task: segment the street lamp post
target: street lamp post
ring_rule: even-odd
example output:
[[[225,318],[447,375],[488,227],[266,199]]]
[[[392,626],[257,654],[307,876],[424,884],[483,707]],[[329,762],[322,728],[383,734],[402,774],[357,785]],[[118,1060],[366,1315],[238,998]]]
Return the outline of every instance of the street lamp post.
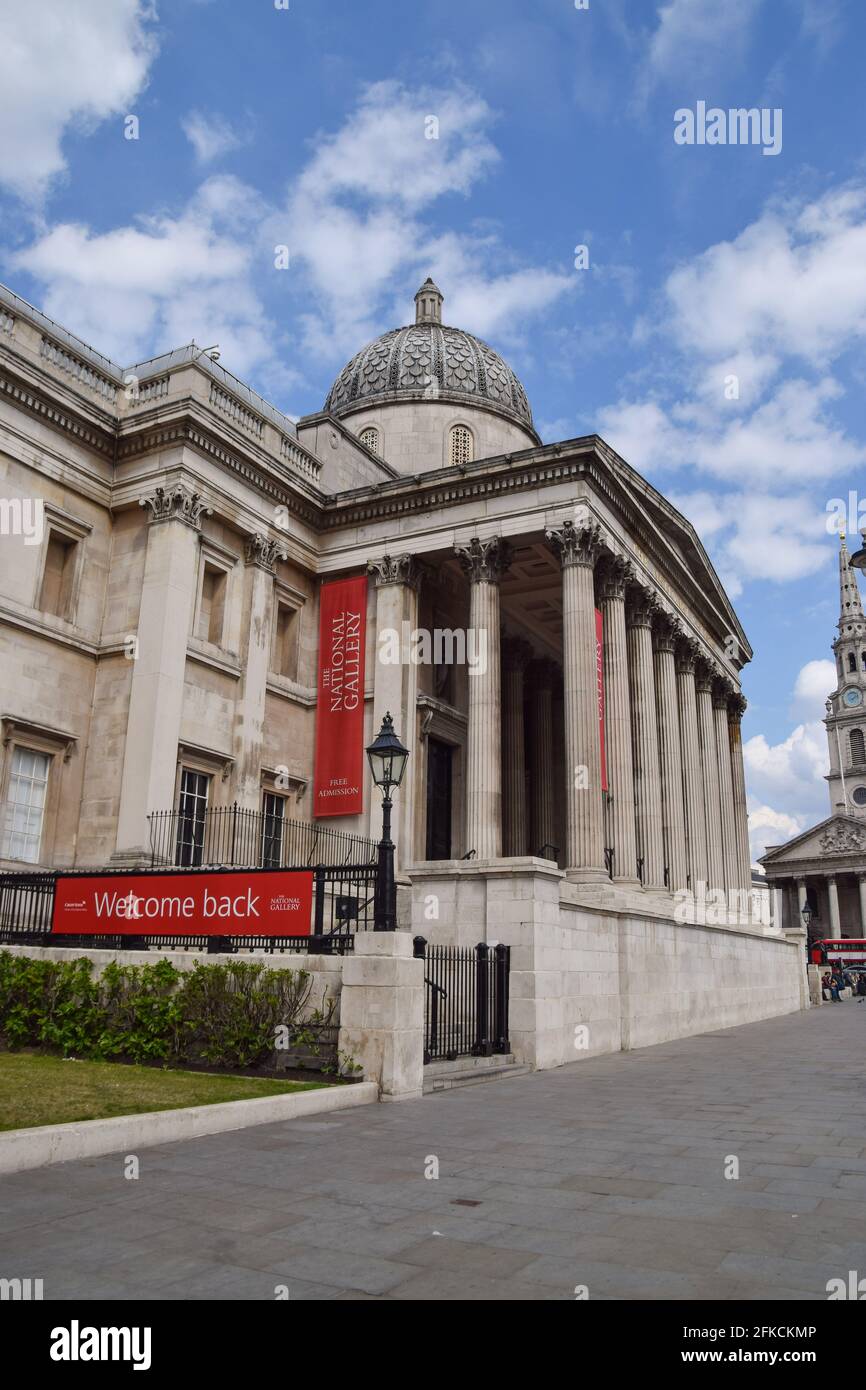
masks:
[[[391,839],[391,791],[401,784],[409,754],[395,732],[391,715],[386,713],[379,733],[366,751],[374,783],[383,790],[383,815],[382,836],[379,843],[377,874],[374,903],[374,931],[396,931],[396,892],[394,870],[394,845]]]

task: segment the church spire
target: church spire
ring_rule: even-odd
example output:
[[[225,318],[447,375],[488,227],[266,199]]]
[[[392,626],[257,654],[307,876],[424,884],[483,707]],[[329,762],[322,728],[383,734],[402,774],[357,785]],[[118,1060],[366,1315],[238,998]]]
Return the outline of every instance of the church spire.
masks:
[[[860,593],[855,571],[852,566],[844,531],[841,534],[841,544],[839,560],[840,598],[840,610],[839,629],[841,634],[850,633],[852,623],[856,624],[859,619],[861,631],[865,620]]]

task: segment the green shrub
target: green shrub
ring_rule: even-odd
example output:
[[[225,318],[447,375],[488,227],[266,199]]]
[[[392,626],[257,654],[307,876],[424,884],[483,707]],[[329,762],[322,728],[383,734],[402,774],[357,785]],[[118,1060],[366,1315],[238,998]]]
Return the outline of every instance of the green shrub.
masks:
[[[320,1039],[331,1029],[334,1009],[308,1011],[313,978],[307,970],[269,969],[261,962],[234,961],[224,964],[197,964],[191,972],[181,972],[166,959],[140,965],[108,964],[97,981],[93,977],[93,963],[85,957],[59,962],[32,959],[4,951],[0,953],[0,1039],[11,1049],[33,1046],[85,1058],[125,1057],[135,1061],[206,1062],[215,1067],[237,1068],[260,1065],[273,1054],[278,1030],[318,1053]]]

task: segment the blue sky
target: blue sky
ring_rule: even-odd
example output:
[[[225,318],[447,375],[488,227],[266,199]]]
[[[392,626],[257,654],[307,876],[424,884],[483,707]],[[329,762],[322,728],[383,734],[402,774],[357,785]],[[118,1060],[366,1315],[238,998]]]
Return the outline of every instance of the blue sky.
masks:
[[[734,601],[757,654],[745,673],[747,766],[756,850],[826,815],[824,699],[834,680],[826,661],[837,613],[836,542],[825,526],[829,499],[860,494],[866,448],[863,340],[866,327],[866,170],[862,78],[866,7],[854,0],[594,0],[582,11],[570,0],[482,0],[407,6],[394,0],[245,0],[76,0],[44,0],[38,7],[0,0],[0,278],[101,350],[125,364],[188,341],[221,344],[223,364],[294,416],[319,408],[338,368],[367,338],[410,318],[414,289],[431,272],[446,294],[445,318],[492,340],[521,374],[545,439],[600,432],[694,521]],[[673,113],[697,105],[781,109],[782,152],[770,157],[754,145],[676,145]],[[589,246],[589,268],[574,269],[575,246]],[[275,269],[274,247],[288,246],[289,269]],[[428,116],[438,119],[438,139],[424,138]]]

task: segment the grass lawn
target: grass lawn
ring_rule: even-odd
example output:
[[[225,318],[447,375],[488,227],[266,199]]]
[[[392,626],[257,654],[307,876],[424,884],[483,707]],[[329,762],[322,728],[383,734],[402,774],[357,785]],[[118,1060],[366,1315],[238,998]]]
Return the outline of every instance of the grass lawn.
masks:
[[[0,1053],[0,1131],[53,1124],[126,1115],[297,1092],[319,1088],[323,1083],[302,1083],[266,1078],[234,1077],[106,1062],[64,1060],[54,1056],[24,1053]]]

